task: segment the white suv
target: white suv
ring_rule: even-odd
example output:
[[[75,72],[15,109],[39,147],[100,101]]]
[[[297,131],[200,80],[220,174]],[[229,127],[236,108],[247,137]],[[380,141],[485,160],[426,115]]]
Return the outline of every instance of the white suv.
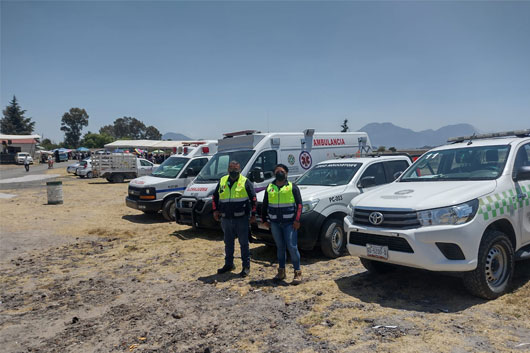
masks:
[[[411,163],[411,158],[404,155],[380,156],[329,160],[321,162],[304,174],[295,182],[299,187],[303,202],[303,207],[301,219],[301,228],[298,233],[298,244],[301,249],[309,250],[318,244],[325,255],[330,258],[336,258],[345,252],[346,244],[346,238],[343,226],[343,219],[348,213],[348,205],[352,199],[381,186],[394,181]],[[258,214],[258,229],[253,229],[257,238],[265,243],[274,244],[271,232],[264,229],[260,214]],[[264,191],[257,194],[258,202],[258,210],[261,211]]]
[[[516,260],[530,257],[530,129],[522,131],[450,139],[454,143],[430,150],[414,163],[396,182],[355,198],[350,205],[352,212],[343,220],[349,237],[347,247],[350,255],[359,256],[364,266],[371,272],[387,271],[394,264],[436,271],[461,273],[465,285],[471,293],[482,298],[493,299],[508,291]]]

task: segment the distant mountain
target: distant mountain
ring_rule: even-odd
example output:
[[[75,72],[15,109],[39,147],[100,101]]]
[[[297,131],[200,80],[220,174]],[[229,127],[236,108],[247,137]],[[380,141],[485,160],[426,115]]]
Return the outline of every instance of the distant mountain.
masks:
[[[452,137],[470,135],[479,131],[471,125],[465,124],[448,125],[436,130],[430,129],[418,132],[410,129],[400,127],[388,122],[383,123],[370,123],[358,130],[367,132],[373,146],[376,147],[380,146],[402,148],[418,148],[426,146],[437,146],[445,144],[448,138]]]
[[[179,133],[169,132],[162,135],[162,139],[165,140],[179,141],[192,140],[191,138]]]

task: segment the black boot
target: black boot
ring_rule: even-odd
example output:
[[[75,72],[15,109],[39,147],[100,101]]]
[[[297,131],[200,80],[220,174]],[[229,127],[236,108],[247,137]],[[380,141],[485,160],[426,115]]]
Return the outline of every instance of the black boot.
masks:
[[[223,267],[218,269],[217,272],[218,274],[222,274],[233,270],[235,269],[235,267],[232,263],[232,265],[227,265],[226,263]]]
[[[240,273],[240,277],[244,278],[248,276],[250,272],[250,268],[247,267],[247,268],[244,267]]]

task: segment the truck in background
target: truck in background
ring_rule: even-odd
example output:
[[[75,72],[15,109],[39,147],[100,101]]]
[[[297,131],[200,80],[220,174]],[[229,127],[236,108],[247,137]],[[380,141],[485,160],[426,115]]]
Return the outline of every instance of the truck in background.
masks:
[[[109,154],[94,154],[91,158],[93,176],[105,178],[112,183],[120,183],[127,179],[133,179],[142,176],[151,174],[159,165],[153,163],[145,159],[136,157],[136,155],[128,153],[113,153]]]
[[[288,133],[263,133],[252,130],[248,130],[224,134],[224,138],[218,140],[218,151],[210,160],[194,180],[186,189],[177,204],[175,216],[177,223],[200,228],[219,228],[219,223],[214,220],[212,214],[212,196],[220,178],[227,174],[228,165],[230,161],[235,160],[241,164],[241,174],[251,180],[254,184],[257,193],[262,190],[274,179],[273,167],[278,163],[282,163],[288,166],[290,171],[289,178],[293,180],[304,173],[317,163],[324,160],[335,158],[340,155],[350,154],[363,155],[371,151],[371,146],[368,136],[365,132],[346,132],[315,133],[314,129],[308,129],[302,132]]]
[[[147,214],[154,214],[161,211],[164,218],[169,221],[175,221],[175,201],[179,199],[189,183],[193,180],[206,164],[211,157],[217,152],[217,141],[206,141],[188,142],[183,144],[182,148],[178,147],[181,152],[171,156],[160,165],[157,170],[150,175],[140,177],[130,181],[128,191],[128,195],[125,200],[128,207],[139,210]]]

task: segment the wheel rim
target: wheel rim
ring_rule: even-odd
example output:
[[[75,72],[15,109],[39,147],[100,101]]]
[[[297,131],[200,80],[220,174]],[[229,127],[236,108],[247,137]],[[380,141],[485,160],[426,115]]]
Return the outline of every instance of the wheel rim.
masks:
[[[485,274],[488,285],[494,291],[498,289],[505,283],[509,273],[508,258],[506,250],[501,246],[497,244],[492,247],[489,251],[486,258],[485,269]]]
[[[175,209],[176,207],[175,202],[172,202],[172,203],[169,209],[170,210],[169,215],[170,219],[173,220],[175,219]]]
[[[333,250],[336,254],[340,253],[341,247],[342,249],[343,238],[342,229],[341,231],[340,227],[335,226],[332,232],[331,241],[332,248]]]

